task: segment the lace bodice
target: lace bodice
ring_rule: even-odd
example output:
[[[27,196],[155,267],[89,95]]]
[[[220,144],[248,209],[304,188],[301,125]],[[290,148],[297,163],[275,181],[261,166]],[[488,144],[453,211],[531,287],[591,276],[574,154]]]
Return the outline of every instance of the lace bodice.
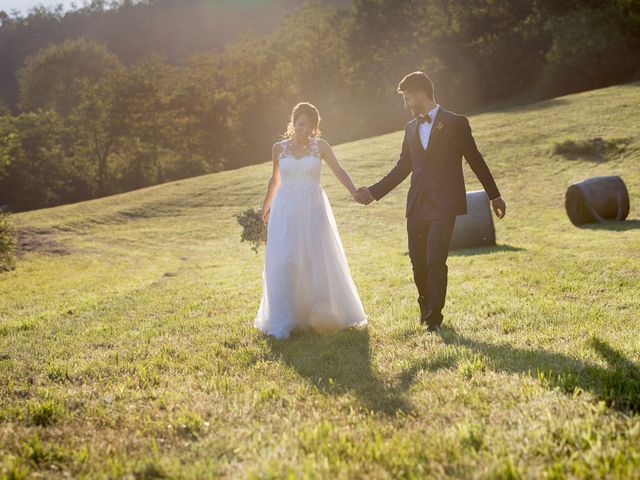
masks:
[[[320,149],[318,139],[312,138],[309,142],[309,150],[307,154],[301,158],[297,158],[292,154],[291,144],[292,140],[281,141],[282,151],[279,156],[279,163],[282,185],[293,184],[319,183],[322,163]]]

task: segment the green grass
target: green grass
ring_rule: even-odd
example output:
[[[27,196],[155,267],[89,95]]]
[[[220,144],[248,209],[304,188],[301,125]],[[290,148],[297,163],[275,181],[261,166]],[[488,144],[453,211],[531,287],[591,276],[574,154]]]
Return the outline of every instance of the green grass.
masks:
[[[270,173],[270,163],[176,182],[103,199],[15,215],[22,251],[15,270],[0,274],[0,475],[5,478],[210,478],[214,477],[413,478],[467,477],[472,478],[638,478],[640,470],[640,144],[640,84],[635,83],[471,117],[475,136],[507,201],[507,218],[496,222],[498,247],[454,252],[450,257],[446,329],[439,335],[427,334],[417,326],[418,311],[406,244],[404,205],[408,181],[380,202],[365,208],[354,203],[325,166],[322,180],[331,201],[356,284],[371,322],[367,328],[330,336],[300,335],[281,341],[266,338],[251,327],[261,296],[262,257],[240,242],[240,228],[232,214],[261,203]],[[628,221],[575,228],[564,212],[564,194],[568,184],[591,176],[621,174],[632,198]],[[337,155],[357,184],[369,184],[388,171],[399,152],[401,132],[336,146]],[[573,150],[571,159],[555,151],[557,145],[585,145],[596,137],[612,147],[596,161]],[[480,186],[467,169],[468,190]]]

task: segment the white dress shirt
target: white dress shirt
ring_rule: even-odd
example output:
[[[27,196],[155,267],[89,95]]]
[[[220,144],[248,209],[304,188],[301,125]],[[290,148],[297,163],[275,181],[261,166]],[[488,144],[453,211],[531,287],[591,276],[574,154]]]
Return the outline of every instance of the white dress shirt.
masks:
[[[431,122],[425,122],[419,125],[419,134],[422,145],[425,150],[426,150],[429,140],[433,124],[435,120],[436,114],[440,106],[439,104],[436,104],[435,108],[432,109],[428,114],[431,119]]]

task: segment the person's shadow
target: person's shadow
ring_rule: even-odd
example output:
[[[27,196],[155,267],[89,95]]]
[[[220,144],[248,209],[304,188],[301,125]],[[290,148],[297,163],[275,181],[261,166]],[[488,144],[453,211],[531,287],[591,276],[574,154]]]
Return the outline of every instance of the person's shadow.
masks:
[[[511,245],[506,245],[496,245],[483,247],[467,248],[463,248],[449,251],[449,257],[459,256],[463,257],[480,255],[496,253],[501,252],[515,252],[524,251],[524,248],[509,246]]]
[[[353,392],[368,409],[392,415],[400,411],[411,415],[413,408],[405,394],[418,374],[423,371],[434,372],[444,368],[454,368],[457,362],[456,355],[447,354],[422,359],[403,371],[393,382],[386,382],[377,375],[372,366],[369,332],[365,329],[351,329],[334,335],[326,336],[312,334],[292,335],[288,340],[277,340],[270,337],[268,341],[275,356],[294,369],[325,395],[341,395],[348,392]],[[537,377],[552,388],[559,387],[569,394],[573,394],[577,388],[591,393],[614,409],[626,412],[640,413],[640,367],[617,350],[598,338],[592,338],[588,344],[607,362],[607,367],[540,349],[517,349],[507,344],[489,343],[467,338],[458,333],[451,327],[444,327],[439,334],[445,344],[463,346],[474,350],[488,359],[488,367],[496,371],[527,374]]]
[[[640,220],[626,220],[624,221],[605,221],[598,223],[587,224],[581,225],[578,227],[584,230],[598,230],[621,231],[626,231],[631,230],[640,229]]]
[[[311,333],[293,334],[288,340],[279,340],[269,337],[269,343],[274,355],[293,368],[325,395],[341,395],[348,392],[354,393],[368,409],[392,415],[401,411],[408,415],[413,408],[404,395],[410,383],[405,377],[395,385],[389,385],[380,378],[373,369],[369,333],[367,329],[357,329],[353,328],[331,335],[324,336]]]
[[[453,250],[449,250],[448,256],[451,257],[458,257],[456,256],[464,257],[496,253],[503,252],[515,252],[524,251],[524,248],[509,246],[511,245],[506,245],[498,245],[479,247],[460,248]],[[409,252],[405,250],[404,256],[409,256]]]
[[[459,334],[450,326],[441,331],[440,335],[445,344],[466,346],[487,357],[493,370],[514,373],[525,373],[541,377],[553,387],[559,387],[572,395],[577,388],[590,392],[603,401],[610,407],[620,411],[640,413],[640,367],[604,341],[594,337],[589,341],[589,345],[606,361],[608,367],[603,367],[594,363],[581,361],[565,355],[538,349],[527,350],[514,348],[507,344],[493,344],[467,338]]]

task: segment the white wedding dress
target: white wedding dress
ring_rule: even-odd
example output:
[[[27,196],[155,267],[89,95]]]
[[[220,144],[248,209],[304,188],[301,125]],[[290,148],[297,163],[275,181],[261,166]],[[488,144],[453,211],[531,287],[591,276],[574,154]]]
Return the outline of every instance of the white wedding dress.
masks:
[[[282,142],[283,150],[279,158],[281,182],[272,203],[269,219],[263,278],[263,289],[261,303],[253,325],[263,332],[278,338],[286,338],[294,328],[309,329],[322,333],[328,333],[354,326],[366,325],[367,318],[352,278],[332,210],[327,197],[320,184],[321,161],[317,139],[311,139],[310,154],[298,159],[292,155],[289,141]]]

